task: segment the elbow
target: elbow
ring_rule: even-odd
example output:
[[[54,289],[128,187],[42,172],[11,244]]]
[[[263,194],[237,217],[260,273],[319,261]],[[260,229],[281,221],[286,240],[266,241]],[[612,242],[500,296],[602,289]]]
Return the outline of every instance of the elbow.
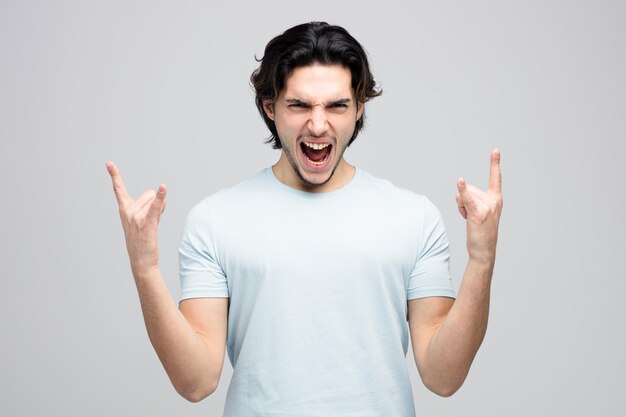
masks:
[[[463,384],[465,378],[458,380],[424,380],[424,385],[432,392],[439,396],[444,397],[449,397],[456,393],[460,389]]]
[[[197,391],[192,391],[194,392],[179,392],[180,395],[188,401],[194,403],[200,402],[202,400],[210,395],[210,393],[205,393]]]
[[[192,384],[179,387],[175,387],[177,392],[184,398],[188,401],[194,403],[199,402],[212,394],[216,391],[218,383],[215,383],[205,387],[201,387]]]
[[[446,398],[451,396],[455,393],[457,392],[460,387],[460,384],[459,386],[455,386],[449,385],[451,386],[443,386],[433,387],[427,386],[428,389],[432,392],[442,397]]]

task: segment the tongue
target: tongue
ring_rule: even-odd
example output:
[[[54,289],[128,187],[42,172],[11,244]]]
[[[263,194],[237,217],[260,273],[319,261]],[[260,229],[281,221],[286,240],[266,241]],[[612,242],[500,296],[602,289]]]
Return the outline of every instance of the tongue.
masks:
[[[303,150],[306,156],[311,160],[315,162],[319,162],[322,161],[327,154],[329,150],[330,146],[327,147],[323,149],[317,150],[311,148],[305,145],[304,144],[303,149]]]

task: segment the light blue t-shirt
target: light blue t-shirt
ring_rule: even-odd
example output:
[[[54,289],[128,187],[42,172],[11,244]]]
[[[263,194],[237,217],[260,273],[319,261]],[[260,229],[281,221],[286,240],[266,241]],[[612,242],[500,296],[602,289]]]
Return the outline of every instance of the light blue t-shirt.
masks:
[[[408,347],[407,300],[433,296],[455,297],[450,277],[448,242],[441,216],[433,204],[425,197],[397,187],[358,168],[351,182],[339,190],[325,193],[307,193],[290,188],[277,180],[270,167],[251,178],[202,200],[188,213],[179,250],[182,299],[205,297],[230,297],[227,350],[233,369],[224,412],[225,417],[415,416],[413,397],[405,360]]]

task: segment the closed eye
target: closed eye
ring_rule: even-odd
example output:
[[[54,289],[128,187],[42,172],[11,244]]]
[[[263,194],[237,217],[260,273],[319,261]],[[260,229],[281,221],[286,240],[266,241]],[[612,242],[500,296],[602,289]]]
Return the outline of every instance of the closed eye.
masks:
[[[323,107],[328,111],[334,113],[340,114],[344,113],[349,109],[351,104],[349,99],[342,99],[329,103]],[[296,99],[287,99],[287,105],[290,110],[300,113],[311,110],[314,106],[318,106]]]

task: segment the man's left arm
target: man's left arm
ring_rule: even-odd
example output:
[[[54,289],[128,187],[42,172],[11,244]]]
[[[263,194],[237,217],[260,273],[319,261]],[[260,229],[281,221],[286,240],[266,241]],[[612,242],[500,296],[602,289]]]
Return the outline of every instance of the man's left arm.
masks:
[[[485,335],[488,319],[491,282],[495,259],[499,220],[502,207],[500,152],[496,149],[491,154],[489,186],[487,192],[468,184],[461,178],[457,181],[458,193],[456,198],[459,211],[467,222],[467,247],[469,258],[456,300],[444,297],[430,297],[411,300],[408,303],[408,316],[414,355],[420,376],[427,388],[441,396],[450,396],[460,388],[468,373],[472,362]]]

